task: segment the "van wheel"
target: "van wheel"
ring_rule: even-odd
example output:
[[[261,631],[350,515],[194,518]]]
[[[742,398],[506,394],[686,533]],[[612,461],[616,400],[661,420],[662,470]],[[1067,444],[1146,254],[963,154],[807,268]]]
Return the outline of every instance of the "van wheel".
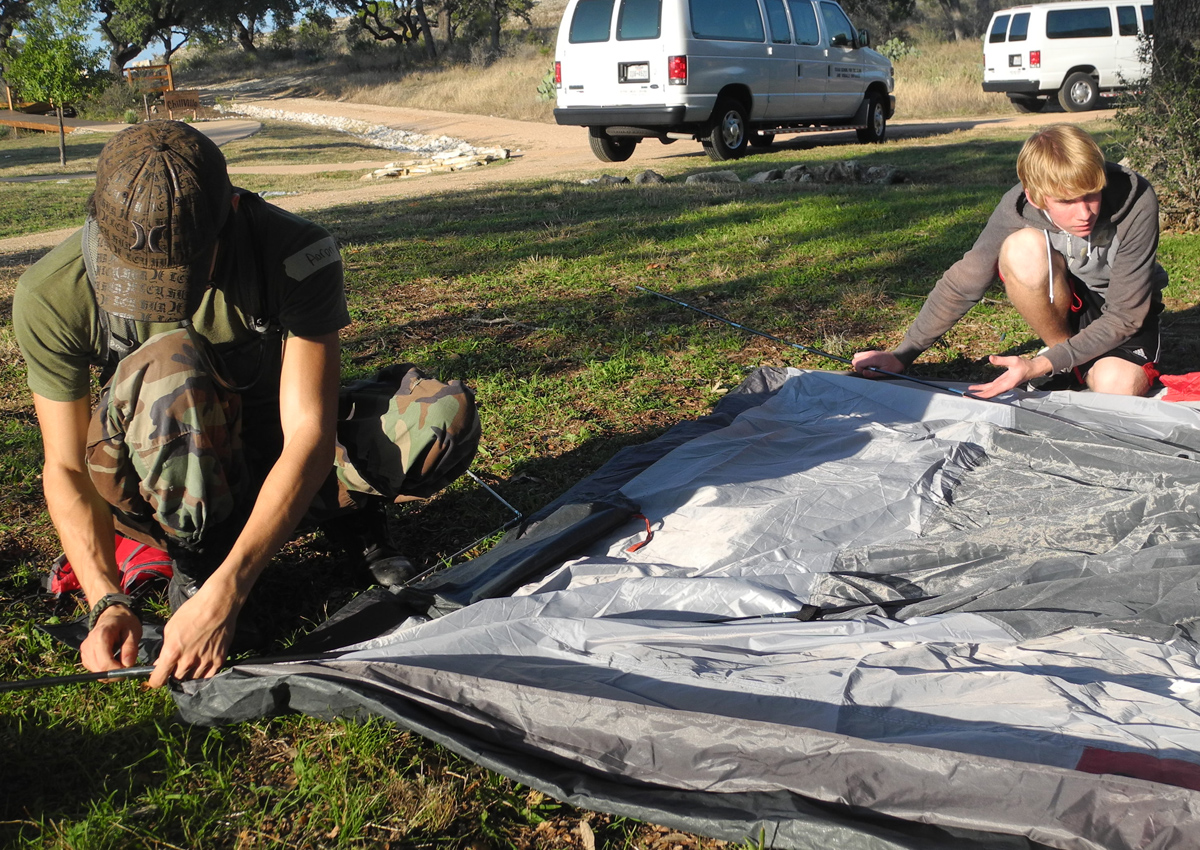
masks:
[[[708,157],[715,161],[724,161],[738,158],[745,155],[748,137],[746,112],[741,104],[732,100],[723,100],[718,102],[714,113],[716,120],[709,134],[702,139],[703,148]]]
[[[772,147],[775,141],[775,134],[759,131],[754,131],[748,137],[748,141],[751,146],[756,148],[765,149]]]
[[[1010,97],[1010,101],[1017,112],[1022,113],[1034,113],[1041,112],[1048,103],[1048,98],[1034,97]]]
[[[1059,102],[1064,110],[1070,112],[1090,111],[1096,108],[1099,100],[1099,93],[1097,81],[1089,74],[1081,72],[1077,72],[1068,76],[1058,93]]]
[[[883,142],[886,136],[886,114],[882,98],[878,94],[872,93],[867,95],[868,104],[867,113],[867,122],[865,127],[856,130],[858,140],[863,143],[876,143]]]
[[[589,144],[594,155],[603,162],[624,162],[631,157],[637,145],[639,139],[631,137],[614,138],[607,135],[602,128],[589,128]]]

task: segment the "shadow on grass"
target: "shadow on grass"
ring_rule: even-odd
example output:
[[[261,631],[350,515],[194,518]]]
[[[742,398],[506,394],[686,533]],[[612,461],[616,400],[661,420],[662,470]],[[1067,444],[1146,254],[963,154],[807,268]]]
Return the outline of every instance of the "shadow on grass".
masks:
[[[0,778],[0,838],[7,847],[41,835],[41,820],[84,820],[97,801],[104,801],[118,811],[161,783],[170,766],[163,752],[163,734],[155,723],[145,722],[129,725],[113,722],[111,731],[97,732],[65,717],[61,710],[28,709],[17,715],[0,716],[0,760],[5,766]],[[174,757],[190,765],[203,760],[204,734],[192,735],[185,732],[173,742],[182,749]],[[103,698],[117,708],[112,692],[114,685],[92,684],[80,688],[105,691]],[[94,695],[77,691],[72,700],[93,700]],[[121,685],[132,693],[136,686]]]

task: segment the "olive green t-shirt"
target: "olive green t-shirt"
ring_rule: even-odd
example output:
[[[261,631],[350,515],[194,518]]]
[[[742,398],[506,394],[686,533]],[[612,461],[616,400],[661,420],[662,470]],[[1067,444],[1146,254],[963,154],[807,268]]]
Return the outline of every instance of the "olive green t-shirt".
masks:
[[[244,194],[217,273],[192,320],[195,328],[228,363],[235,383],[260,370],[275,371],[258,384],[255,395],[277,393],[279,351],[262,351],[262,335],[250,325],[255,319],[276,321],[283,335],[314,337],[337,331],[350,323],[345,297],[341,257],[333,237],[318,225]],[[73,401],[89,395],[89,367],[106,362],[108,355],[94,295],[86,275],[82,253],[82,234],[79,230],[27,270],[19,280],[13,302],[13,321],[18,343],[27,365],[27,382],[33,393],[54,401]],[[180,325],[135,323],[138,341]]]

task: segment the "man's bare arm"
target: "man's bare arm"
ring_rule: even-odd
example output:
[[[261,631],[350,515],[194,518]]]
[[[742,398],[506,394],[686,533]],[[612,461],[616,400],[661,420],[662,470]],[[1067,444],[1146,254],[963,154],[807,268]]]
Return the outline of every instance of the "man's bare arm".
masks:
[[[44,445],[43,486],[48,509],[65,553],[81,585],[90,608],[108,593],[120,592],[119,577],[114,554],[114,532],[111,509],[94,487],[86,468],[85,449],[91,412],[88,398],[67,402],[53,401],[34,393],[34,402]],[[135,663],[142,627],[136,615],[124,606],[114,605],[104,611],[81,647],[81,661],[87,669],[96,672],[131,666]]]

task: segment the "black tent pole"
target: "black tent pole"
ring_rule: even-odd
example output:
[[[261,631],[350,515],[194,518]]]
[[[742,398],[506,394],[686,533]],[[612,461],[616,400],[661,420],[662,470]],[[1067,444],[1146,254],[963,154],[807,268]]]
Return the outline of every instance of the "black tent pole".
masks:
[[[154,665],[144,665],[99,672],[91,672],[4,682],[0,682],[0,692],[30,690],[71,685],[103,680],[138,679],[148,679],[155,669]],[[338,657],[343,653],[334,651],[315,653],[271,656],[245,659],[228,664],[228,668],[256,664],[268,664],[333,659]]]

